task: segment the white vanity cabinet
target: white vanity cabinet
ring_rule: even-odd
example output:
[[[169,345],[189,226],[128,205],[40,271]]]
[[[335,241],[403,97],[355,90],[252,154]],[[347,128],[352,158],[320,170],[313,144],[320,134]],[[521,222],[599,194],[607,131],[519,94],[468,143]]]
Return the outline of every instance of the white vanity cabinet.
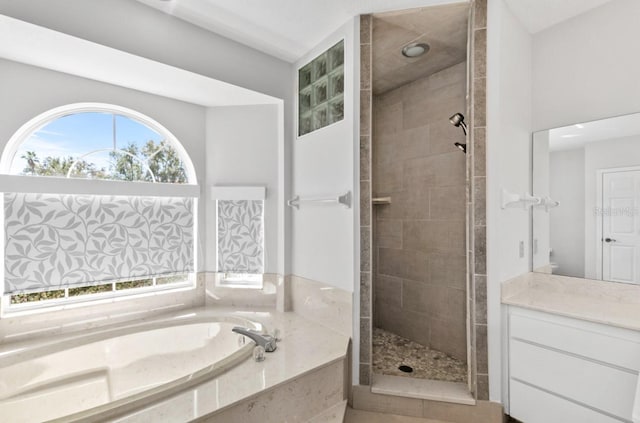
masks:
[[[509,407],[511,416],[526,423],[610,423],[631,422],[640,368],[640,332],[614,327],[508,305]]]

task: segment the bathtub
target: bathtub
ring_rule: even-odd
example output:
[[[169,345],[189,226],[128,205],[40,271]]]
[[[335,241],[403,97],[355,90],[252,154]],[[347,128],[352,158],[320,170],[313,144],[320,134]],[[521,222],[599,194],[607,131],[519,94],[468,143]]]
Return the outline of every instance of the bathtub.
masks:
[[[0,420],[5,423],[84,420],[99,421],[108,416],[136,408],[217,376],[250,356],[253,349],[253,342],[239,342],[239,335],[230,330],[236,325],[261,330],[259,325],[240,317],[220,316],[205,319],[187,315],[167,320],[160,320],[90,333],[84,335],[34,344],[30,343],[4,348],[0,353]]]

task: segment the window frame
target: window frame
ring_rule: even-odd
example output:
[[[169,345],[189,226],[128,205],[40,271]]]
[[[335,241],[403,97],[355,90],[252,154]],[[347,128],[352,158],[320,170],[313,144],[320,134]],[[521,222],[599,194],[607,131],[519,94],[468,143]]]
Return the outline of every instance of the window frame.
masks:
[[[345,80],[346,76],[347,46],[347,41],[345,37],[341,37],[320,51],[304,63],[296,67],[295,86],[295,111],[296,139],[301,140],[309,135],[327,128],[344,122],[347,117],[345,112],[346,90]],[[343,56],[343,63],[331,71],[334,71],[342,66],[343,86],[343,90],[340,96],[336,96],[332,98],[327,97],[326,102],[328,107],[331,99],[342,98],[343,108],[343,113],[340,119],[317,128],[313,129],[313,105],[310,109],[311,115],[311,129],[303,134],[301,132],[301,113],[300,96],[301,92],[300,85],[300,73],[306,66],[311,66],[313,71],[313,63],[322,56],[325,55],[328,57],[329,52],[339,44],[342,44]],[[313,81],[307,86],[313,89]],[[329,77],[329,70],[327,70],[326,76]]]
[[[68,115],[86,113],[103,113],[118,114],[132,119],[146,126],[152,130],[164,136],[169,143],[183,160],[188,184],[192,184],[197,180],[193,164],[186,150],[173,134],[157,121],[137,111],[121,106],[103,103],[74,103],[67,105],[61,106],[42,113],[21,126],[14,134],[7,143],[0,158],[0,175],[9,175],[10,166],[21,144],[31,135],[53,121]],[[128,182],[126,181],[114,181],[118,182]]]
[[[163,285],[164,284],[119,290],[59,298],[47,300],[16,304],[11,304],[10,300],[11,294],[3,294],[1,298],[0,310],[2,311],[1,316],[17,316],[56,311],[98,304],[112,303],[128,299],[134,299],[160,295],[194,289],[196,285],[197,274],[196,272],[187,274],[187,280],[183,282]]]
[[[22,125],[14,134],[7,143],[0,158],[0,193],[11,192],[27,193],[105,195],[140,197],[193,197],[194,229],[194,272],[188,274],[188,282],[129,289],[42,301],[36,301],[32,303],[10,304],[11,294],[4,293],[4,237],[4,206],[0,207],[0,269],[0,317],[13,316],[66,309],[155,295],[196,288],[198,261],[198,202],[200,192],[193,163],[187,151],[172,133],[155,120],[137,111],[121,106],[103,103],[75,103],[55,108],[40,114]],[[18,175],[9,174],[12,162],[21,144],[35,132],[55,120],[68,115],[89,112],[107,113],[121,115],[137,121],[163,136],[179,156],[182,161],[187,179],[187,183],[182,184],[136,181],[104,180],[48,176]]]

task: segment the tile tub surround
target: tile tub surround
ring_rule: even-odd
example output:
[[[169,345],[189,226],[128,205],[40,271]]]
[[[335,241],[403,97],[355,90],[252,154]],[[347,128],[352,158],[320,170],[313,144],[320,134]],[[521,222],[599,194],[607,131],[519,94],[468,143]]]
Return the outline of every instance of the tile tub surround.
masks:
[[[318,422],[342,422],[344,417],[345,393],[344,384],[339,383],[345,376],[346,359],[311,371],[292,380],[246,399],[211,415],[195,420],[199,423],[260,423],[303,422],[307,423]],[[322,413],[328,409],[334,409],[334,413]]]
[[[584,279],[540,273],[528,273],[502,283],[502,303],[603,324],[634,330],[640,330],[640,286],[636,285]]]
[[[307,420],[324,409],[344,400],[346,396],[345,381],[348,337],[292,313],[281,313],[274,311],[244,311],[237,309],[218,308],[214,310],[201,307],[167,315],[167,318],[188,315],[197,318],[225,314],[239,317],[263,324],[266,329],[279,328],[281,340],[275,353],[267,354],[265,361],[259,363],[250,359],[214,379],[205,382],[193,388],[179,392],[168,392],[165,399],[137,410],[119,409],[118,422],[158,421],[167,422],[199,421],[252,422],[247,416],[251,416],[248,399],[255,400],[255,405],[268,407],[270,420],[262,420],[274,422]],[[289,395],[296,392],[296,402],[306,405],[304,412],[311,413],[301,420],[293,417],[295,405],[283,408],[277,388],[286,385]],[[246,413],[238,420],[225,420],[215,419],[215,413],[223,413],[239,404],[243,406]],[[314,373],[312,379],[303,379],[296,385],[284,384]]]
[[[283,289],[282,284],[282,276],[275,274],[263,274],[263,286],[261,289],[253,288],[235,288],[220,286],[219,283],[223,273],[209,272],[205,273],[205,290],[206,296],[205,305],[209,306],[232,307],[266,307],[275,308],[277,304],[278,290]]]
[[[289,280],[291,303],[291,310],[295,313],[309,320],[322,325],[340,333],[345,336],[352,337],[352,321],[353,317],[352,306],[353,293],[333,287],[323,283],[293,275],[287,277]]]
[[[44,336],[61,335],[89,330],[132,321],[137,321],[184,309],[203,306],[205,299],[205,273],[197,273],[195,288],[180,288],[137,295],[133,297],[119,297],[95,301],[82,304],[66,304],[62,309],[54,311],[39,311],[9,315],[5,315],[0,318],[0,345]]]
[[[452,143],[465,141],[464,132],[449,123],[449,117],[457,112],[466,110],[466,62],[462,62],[429,76],[374,97],[373,144],[373,197],[391,197],[391,205],[374,205],[374,255],[376,263],[374,277],[374,325],[413,341],[438,350],[465,362],[467,358],[466,315],[465,156]]]

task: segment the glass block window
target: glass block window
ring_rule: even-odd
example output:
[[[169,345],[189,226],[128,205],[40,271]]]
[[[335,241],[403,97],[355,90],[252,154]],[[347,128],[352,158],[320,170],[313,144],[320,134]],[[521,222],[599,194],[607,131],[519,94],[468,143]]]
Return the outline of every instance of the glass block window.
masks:
[[[298,135],[301,136],[337,122],[343,120],[344,116],[344,40],[342,40],[301,68],[298,75],[299,87]]]

